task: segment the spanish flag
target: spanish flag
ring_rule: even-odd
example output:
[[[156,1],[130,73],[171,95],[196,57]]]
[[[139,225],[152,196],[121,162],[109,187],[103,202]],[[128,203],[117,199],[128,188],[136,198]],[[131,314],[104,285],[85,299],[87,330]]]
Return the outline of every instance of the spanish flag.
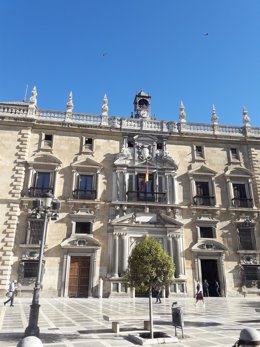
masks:
[[[145,183],[148,183],[149,179],[148,165],[148,162],[146,165],[146,170],[145,179]]]

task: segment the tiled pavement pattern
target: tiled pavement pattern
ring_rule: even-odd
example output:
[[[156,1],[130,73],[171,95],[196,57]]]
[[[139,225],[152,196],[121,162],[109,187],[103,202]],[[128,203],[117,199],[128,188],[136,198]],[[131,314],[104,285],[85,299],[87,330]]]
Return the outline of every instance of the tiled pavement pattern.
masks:
[[[142,331],[142,322],[138,321],[126,322],[120,325],[121,334],[117,335],[111,331],[111,323],[103,320],[103,314],[117,313],[131,315],[144,313],[148,311],[148,299],[144,298],[128,299],[66,299],[62,298],[52,299],[42,298],[39,321],[41,332],[41,338],[45,347],[83,347],[87,346],[96,347],[112,347],[136,346],[128,338],[128,334]],[[260,300],[256,298],[206,298],[205,308],[200,302],[196,307],[192,298],[177,298],[178,304],[183,307],[185,325],[184,332],[185,338],[181,339],[180,329],[178,331],[179,343],[170,343],[166,346],[185,347],[203,347],[220,346],[231,347],[238,338],[241,329],[245,327],[253,327],[260,330],[260,312],[255,312],[255,308],[260,308]],[[0,305],[0,347],[15,347],[20,340],[27,325],[27,321],[31,300],[27,298],[16,298],[14,307]],[[174,329],[171,323],[171,306],[174,299],[162,299],[162,304],[153,304],[154,312],[162,318],[154,322],[155,331],[163,331],[174,335]],[[156,344],[155,346],[164,346]]]

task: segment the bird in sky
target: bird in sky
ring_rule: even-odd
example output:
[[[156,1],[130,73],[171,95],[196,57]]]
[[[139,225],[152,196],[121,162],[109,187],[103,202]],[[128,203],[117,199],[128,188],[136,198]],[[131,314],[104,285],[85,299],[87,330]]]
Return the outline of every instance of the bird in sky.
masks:
[[[210,34],[206,33],[205,32],[204,36],[208,36]]]

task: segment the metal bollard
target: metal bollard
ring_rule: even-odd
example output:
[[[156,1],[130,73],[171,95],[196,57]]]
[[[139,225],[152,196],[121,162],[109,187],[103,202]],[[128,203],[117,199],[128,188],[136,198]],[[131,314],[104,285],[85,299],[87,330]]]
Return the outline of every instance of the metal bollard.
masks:
[[[256,346],[260,346],[260,334],[256,329],[252,328],[244,328],[246,329],[242,329],[240,333],[239,339],[235,344],[233,347],[243,347]]]

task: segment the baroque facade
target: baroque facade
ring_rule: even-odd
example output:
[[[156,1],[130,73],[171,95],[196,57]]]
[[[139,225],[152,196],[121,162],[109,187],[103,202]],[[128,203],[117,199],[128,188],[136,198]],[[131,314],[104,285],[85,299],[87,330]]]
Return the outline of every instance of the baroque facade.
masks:
[[[166,295],[193,295],[196,281],[208,280],[210,296],[217,295],[214,284],[217,279],[223,296],[260,292],[259,252],[260,248],[259,225],[260,171],[260,128],[251,127],[247,111],[243,109],[243,127],[219,125],[215,107],[212,111],[211,124],[188,123],[183,103],[180,107],[179,121],[160,121],[152,118],[150,112],[151,97],[141,90],[134,98],[134,110],[129,118],[112,117],[108,115],[108,101],[105,95],[101,115],[74,113],[72,94],[70,94],[65,112],[42,110],[37,108],[37,92],[35,87],[29,102],[0,102],[1,177],[0,196],[1,211],[0,220],[0,289],[5,290],[10,279],[17,279],[23,294],[31,293],[37,273],[40,244],[44,223],[41,215],[33,214],[33,201],[49,191],[61,202],[61,209],[57,218],[49,218],[44,255],[44,275],[42,279],[42,294],[46,296],[97,297],[141,295],[126,287],[123,277],[128,265],[128,257],[137,243],[146,235],[156,239],[174,260],[176,267],[173,283],[166,289]]]

